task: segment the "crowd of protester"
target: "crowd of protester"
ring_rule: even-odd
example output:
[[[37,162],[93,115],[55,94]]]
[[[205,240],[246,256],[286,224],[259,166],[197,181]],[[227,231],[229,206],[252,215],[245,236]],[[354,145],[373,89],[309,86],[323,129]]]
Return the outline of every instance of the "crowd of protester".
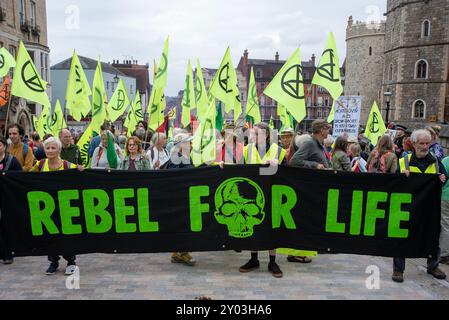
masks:
[[[401,125],[390,124],[389,128],[394,135],[383,135],[374,146],[367,138],[362,129],[358,137],[339,136],[335,139],[330,135],[331,127],[326,121],[317,120],[312,124],[311,131],[303,134],[290,128],[282,130],[278,138],[274,137],[268,125],[262,123],[250,128],[237,128],[233,125],[226,126],[221,133],[217,135],[217,161],[208,164],[222,166],[236,164],[271,164],[318,170],[329,170],[351,172],[358,174],[404,174],[408,176],[412,173],[438,174],[442,183],[442,212],[440,250],[440,256],[428,260],[428,273],[438,279],[447,278],[438,264],[449,264],[449,185],[445,184],[449,165],[449,157],[445,157],[444,151],[439,142],[439,128],[435,126],[412,131]],[[91,140],[88,151],[90,162],[89,169],[123,170],[130,171],[184,169],[194,167],[190,157],[193,136],[189,130],[175,128],[170,139],[164,133],[154,132],[149,129],[146,122],[140,121],[132,135],[128,137],[127,131],[119,132],[107,122],[103,125],[99,134]],[[67,129],[62,130],[58,138],[48,135],[42,138],[34,132],[29,139],[25,139],[25,131],[15,123],[7,129],[7,137],[0,136],[0,171],[20,171],[41,172],[73,169],[84,170],[79,147],[75,144],[80,137],[74,137],[73,132]],[[394,258],[392,280],[396,282],[404,282],[405,259],[401,257]],[[193,266],[197,263],[188,252],[172,253],[171,262]],[[269,252],[269,264],[268,269],[274,277],[280,278],[284,275],[276,261],[276,249]],[[240,272],[250,272],[260,267],[258,252],[252,252],[250,260],[240,268]],[[311,263],[313,259],[298,252],[289,254],[288,261],[294,263]],[[14,260],[4,242],[0,240],[0,254],[5,264],[12,264]],[[49,275],[55,274],[59,266],[60,256],[49,256],[50,265],[46,272]],[[76,256],[63,256],[67,262],[66,275],[72,274],[76,265]],[[183,161],[173,161],[174,156]]]

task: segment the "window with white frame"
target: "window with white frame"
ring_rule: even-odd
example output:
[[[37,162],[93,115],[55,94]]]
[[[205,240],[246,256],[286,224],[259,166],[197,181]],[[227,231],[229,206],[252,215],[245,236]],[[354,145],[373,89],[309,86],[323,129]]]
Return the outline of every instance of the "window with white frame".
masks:
[[[416,119],[425,119],[426,115],[426,105],[424,101],[422,100],[418,100],[414,102],[413,107],[413,118]]]

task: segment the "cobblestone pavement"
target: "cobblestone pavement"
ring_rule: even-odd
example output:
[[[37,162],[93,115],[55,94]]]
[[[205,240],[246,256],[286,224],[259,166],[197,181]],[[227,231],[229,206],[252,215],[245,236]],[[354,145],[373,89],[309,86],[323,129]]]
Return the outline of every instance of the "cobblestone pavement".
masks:
[[[254,299],[258,300],[335,299],[364,299],[375,300],[382,299],[405,300],[426,299],[449,299],[449,282],[436,280],[425,273],[425,260],[408,260],[405,283],[399,284],[391,282],[392,266],[392,259],[349,255],[321,255],[313,260],[313,264],[305,265],[288,263],[283,256],[278,257],[278,262],[284,272],[284,279],[275,279],[267,271],[268,253],[260,253],[261,269],[250,274],[240,274],[237,269],[248,260],[249,253],[217,252],[213,253],[194,253],[194,258],[198,261],[195,267],[171,264],[169,254],[123,255],[85,255],[77,257],[80,270],[80,290],[67,290],[66,285],[66,278],[63,274],[65,263],[61,260],[61,267],[56,275],[50,277],[43,274],[48,265],[45,257],[17,258],[12,266],[0,265],[0,300],[19,299],[113,299],[192,300],[200,296],[206,296],[216,300],[241,300]],[[369,276],[366,272],[368,266],[377,266],[380,271],[380,289],[371,290],[367,289],[366,282]],[[442,267],[449,275],[449,266]]]

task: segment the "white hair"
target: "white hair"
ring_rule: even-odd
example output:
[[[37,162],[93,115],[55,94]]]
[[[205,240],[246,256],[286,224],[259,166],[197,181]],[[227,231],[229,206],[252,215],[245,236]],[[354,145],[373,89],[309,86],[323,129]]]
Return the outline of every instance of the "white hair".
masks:
[[[429,140],[430,141],[432,141],[432,137],[430,132],[427,130],[417,130],[412,133],[411,138],[412,143],[416,143],[421,139],[425,138]]]
[[[335,139],[330,135],[324,140],[324,144],[327,145],[333,145],[335,141]]]
[[[311,141],[312,139],[312,137],[310,135],[306,134],[304,135],[300,135],[296,136],[295,141],[295,146],[296,144],[297,148],[300,148],[302,144],[308,141]]]
[[[154,145],[160,141],[161,140],[166,139],[166,137],[165,133],[162,133],[159,132],[155,133],[152,137],[151,141],[153,144]]]
[[[55,143],[57,146],[59,151],[63,150],[62,149],[62,144],[59,138],[53,137],[51,137],[49,138],[43,142],[44,148],[46,148],[48,144]]]

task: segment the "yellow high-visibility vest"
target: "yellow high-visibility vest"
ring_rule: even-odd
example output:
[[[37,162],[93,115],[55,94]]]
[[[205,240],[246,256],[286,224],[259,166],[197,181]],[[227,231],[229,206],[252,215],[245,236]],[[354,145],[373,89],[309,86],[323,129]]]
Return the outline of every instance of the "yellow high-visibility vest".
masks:
[[[410,166],[410,163],[412,156],[411,154],[405,157],[401,158],[399,162],[401,173],[405,173],[407,170],[412,173],[422,173],[420,169],[419,168],[414,166]],[[437,174],[439,171],[438,159],[436,162],[429,166],[424,173],[425,174]]]
[[[255,145],[256,144],[250,144],[244,147],[244,152],[243,150],[245,162],[247,164],[266,164],[267,161],[273,160],[277,160],[282,163],[286,155],[286,151],[278,145],[273,143],[266,154],[262,159],[261,157]]]

